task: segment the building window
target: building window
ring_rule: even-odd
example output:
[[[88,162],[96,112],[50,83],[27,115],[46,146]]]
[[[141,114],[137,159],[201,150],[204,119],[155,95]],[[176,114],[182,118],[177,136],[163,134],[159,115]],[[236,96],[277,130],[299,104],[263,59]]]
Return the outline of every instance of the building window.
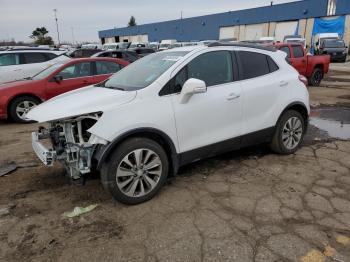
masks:
[[[328,0],[328,4],[327,13],[328,16],[332,16],[335,15],[336,11],[336,0]]]

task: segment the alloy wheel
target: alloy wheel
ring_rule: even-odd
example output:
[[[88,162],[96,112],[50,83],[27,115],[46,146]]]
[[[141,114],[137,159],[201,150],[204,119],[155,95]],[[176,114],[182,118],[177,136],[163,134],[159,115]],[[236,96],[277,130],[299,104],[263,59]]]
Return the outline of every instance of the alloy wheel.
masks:
[[[153,151],[149,149],[141,148],[143,149],[137,149],[127,154],[122,160],[119,165],[117,169],[116,176],[116,180],[118,188],[120,189],[122,193],[130,197],[141,197],[146,195],[152,191],[157,185],[159,181],[160,177],[162,173],[162,163],[160,157]]]
[[[19,118],[23,120],[26,120],[26,116],[29,111],[38,104],[34,103],[36,102],[30,101],[23,101],[19,103],[16,108],[16,114],[18,117]]]
[[[302,138],[303,130],[302,122],[299,118],[295,117],[290,117],[286,122],[283,128],[282,135],[282,141],[284,145],[288,150],[292,150],[298,146]]]

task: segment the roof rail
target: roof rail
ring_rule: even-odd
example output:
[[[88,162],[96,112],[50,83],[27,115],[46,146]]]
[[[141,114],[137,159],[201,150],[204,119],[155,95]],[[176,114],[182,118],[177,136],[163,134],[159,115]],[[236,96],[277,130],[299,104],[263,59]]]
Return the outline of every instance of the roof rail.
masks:
[[[52,48],[41,48],[29,47],[27,48],[9,48],[5,51],[60,51],[60,50]]]
[[[277,50],[273,47],[260,45],[258,44],[249,43],[235,42],[213,42],[215,43],[210,43],[206,46],[211,47],[227,46],[244,47],[258,49],[267,51],[276,52]]]

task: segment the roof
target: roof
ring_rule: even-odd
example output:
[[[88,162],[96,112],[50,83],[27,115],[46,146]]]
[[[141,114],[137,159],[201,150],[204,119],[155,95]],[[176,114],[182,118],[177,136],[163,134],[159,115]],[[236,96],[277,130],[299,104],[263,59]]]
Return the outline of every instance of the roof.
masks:
[[[46,49],[32,49],[28,48],[30,49],[12,49],[1,51],[0,52],[1,53],[11,53],[15,52],[22,53],[48,53],[61,54],[67,52],[65,51],[54,50]]]
[[[271,46],[266,46],[254,44],[249,43],[235,42],[226,42],[228,43],[222,42],[214,42],[216,43],[212,43],[208,44],[208,47],[213,47],[226,46],[243,47],[258,49],[268,51],[274,52],[277,50]]]

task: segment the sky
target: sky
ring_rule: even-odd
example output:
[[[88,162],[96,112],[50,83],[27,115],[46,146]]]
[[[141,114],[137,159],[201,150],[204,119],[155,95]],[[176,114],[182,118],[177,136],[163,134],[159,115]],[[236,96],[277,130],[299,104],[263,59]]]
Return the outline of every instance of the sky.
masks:
[[[17,41],[32,41],[29,37],[35,28],[45,26],[55,41],[57,41],[57,33],[53,9],[57,9],[58,22],[61,42],[65,41],[88,42],[98,41],[98,31],[118,27],[126,27],[131,15],[135,16],[137,24],[149,23],[176,19],[180,18],[182,10],[183,18],[203,15],[249,8],[270,5],[271,0],[177,0],[173,1],[161,0],[104,0],[100,1],[92,0],[0,0],[0,41],[14,39]],[[273,0],[274,4],[296,1],[297,0]]]

